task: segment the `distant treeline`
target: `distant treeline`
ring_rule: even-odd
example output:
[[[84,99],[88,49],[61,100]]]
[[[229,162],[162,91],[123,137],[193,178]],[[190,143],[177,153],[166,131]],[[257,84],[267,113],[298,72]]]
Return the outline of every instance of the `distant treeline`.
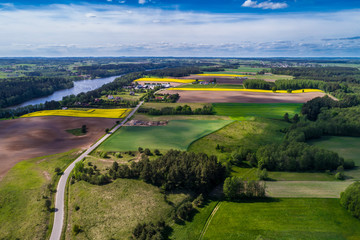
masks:
[[[349,90],[348,84],[344,83],[328,82],[312,80],[294,79],[296,80],[277,80],[273,83],[258,79],[246,79],[244,83],[245,88],[251,89],[255,89],[274,90],[272,91],[281,90],[288,90],[307,89],[309,88],[314,89],[318,89],[322,90],[326,92],[330,92],[341,91],[347,93]]]
[[[5,108],[10,106],[19,104],[25,101],[30,100],[34,98],[41,97],[52,94],[55,91],[59,90],[73,87],[73,80],[68,78],[54,77],[21,77],[17,78],[5,79],[0,79],[0,108]]]
[[[274,74],[289,75],[293,76],[298,79],[308,79],[319,80],[327,82],[337,82],[360,83],[360,70],[356,68],[348,67],[289,67],[285,68],[272,68],[270,72]]]
[[[187,76],[191,74],[198,74],[202,73],[202,72],[199,67],[193,66],[190,66],[186,67],[168,68],[153,70],[150,72],[148,72],[148,75],[152,75],[162,77],[170,76],[173,77],[182,77]]]
[[[139,113],[145,113],[151,115],[210,115],[214,114],[214,112],[212,106],[206,106],[206,105],[202,108],[197,108],[193,111],[190,106],[186,105],[182,106],[178,106],[174,108],[172,107],[166,107],[161,109],[147,108],[143,107],[138,110]]]

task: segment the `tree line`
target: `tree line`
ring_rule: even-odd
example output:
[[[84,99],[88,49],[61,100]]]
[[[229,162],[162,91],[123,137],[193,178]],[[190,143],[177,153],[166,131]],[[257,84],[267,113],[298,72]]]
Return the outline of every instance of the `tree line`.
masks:
[[[137,111],[140,113],[145,113],[151,115],[210,115],[214,114],[214,112],[212,106],[208,106],[206,105],[202,107],[204,108],[197,108],[193,111],[190,106],[186,105],[183,106],[171,107],[165,107],[161,109],[150,108],[142,107]]]

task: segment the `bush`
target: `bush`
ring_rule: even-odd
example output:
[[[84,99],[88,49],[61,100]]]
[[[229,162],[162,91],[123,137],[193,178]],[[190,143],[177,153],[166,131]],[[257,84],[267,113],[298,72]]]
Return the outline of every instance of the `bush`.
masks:
[[[191,214],[193,210],[193,206],[191,202],[187,201],[178,208],[176,212],[177,217],[182,220],[189,220],[191,218]]]
[[[153,223],[147,223],[141,224],[139,223],[133,230],[131,239],[142,240],[146,240],[150,239],[157,240],[163,240],[168,239],[168,233],[167,229],[168,227],[165,223],[164,221],[160,221],[155,224]]]
[[[161,154],[159,150],[157,149],[155,149],[154,152],[155,155],[160,156]]]
[[[82,231],[80,226],[76,224],[73,226],[73,233],[76,235],[80,233]]]
[[[204,199],[203,194],[201,194],[193,201],[193,205],[196,207],[201,207],[203,205],[204,201]]]
[[[144,154],[147,156],[151,156],[152,154],[150,150],[151,149],[146,148],[144,151]]]
[[[360,182],[354,182],[354,183],[347,187],[345,191],[341,193],[340,201],[341,205],[345,207],[353,216],[360,219]]]
[[[240,178],[240,177],[229,177],[225,179],[223,187],[223,191],[226,198],[230,200],[235,200],[245,198],[261,198],[265,197],[266,190],[266,186],[265,184],[258,181],[245,181]]]
[[[344,180],[345,178],[345,176],[343,172],[339,172],[335,174],[335,178],[338,180]]]
[[[61,175],[62,173],[61,169],[58,167],[57,168],[56,166],[55,171],[57,174],[57,175]]]
[[[258,168],[257,175],[260,181],[261,180],[267,180],[268,178],[268,172],[266,168],[265,168],[261,170],[259,169]]]

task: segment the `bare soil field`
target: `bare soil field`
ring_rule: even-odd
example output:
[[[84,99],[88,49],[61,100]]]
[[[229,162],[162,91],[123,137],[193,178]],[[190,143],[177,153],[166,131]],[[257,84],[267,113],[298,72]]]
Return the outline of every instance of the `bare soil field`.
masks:
[[[290,93],[292,94],[284,93],[264,93],[252,92],[230,91],[190,91],[170,90],[166,90],[161,93],[168,93],[173,94],[178,93],[180,96],[179,103],[186,103],[190,102],[195,103],[304,103],[316,97],[322,97],[327,94],[319,92],[303,93]]]
[[[243,84],[243,80],[234,78],[235,77],[226,77],[220,76],[222,77],[215,76],[217,77],[211,76],[205,76],[193,75],[189,75],[191,76],[180,77],[176,79],[195,79],[207,81],[213,81],[215,78],[217,84]]]
[[[42,117],[24,118],[0,121],[0,180],[17,162],[36,157],[65,152],[75,148],[87,148],[105,133],[104,129],[114,126],[117,119],[82,118],[70,117],[51,116],[49,117]],[[82,125],[86,125],[88,130],[87,134],[83,136],[75,136],[65,131],[69,129],[81,128]]]

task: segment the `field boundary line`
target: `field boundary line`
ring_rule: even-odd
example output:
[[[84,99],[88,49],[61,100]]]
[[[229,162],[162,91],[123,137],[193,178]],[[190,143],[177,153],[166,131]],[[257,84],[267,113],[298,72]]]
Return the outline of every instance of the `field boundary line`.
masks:
[[[216,205],[212,212],[208,218],[204,227],[199,237],[199,240],[203,240],[203,239],[208,228],[214,216],[220,207],[222,203],[222,202],[219,201]]]

